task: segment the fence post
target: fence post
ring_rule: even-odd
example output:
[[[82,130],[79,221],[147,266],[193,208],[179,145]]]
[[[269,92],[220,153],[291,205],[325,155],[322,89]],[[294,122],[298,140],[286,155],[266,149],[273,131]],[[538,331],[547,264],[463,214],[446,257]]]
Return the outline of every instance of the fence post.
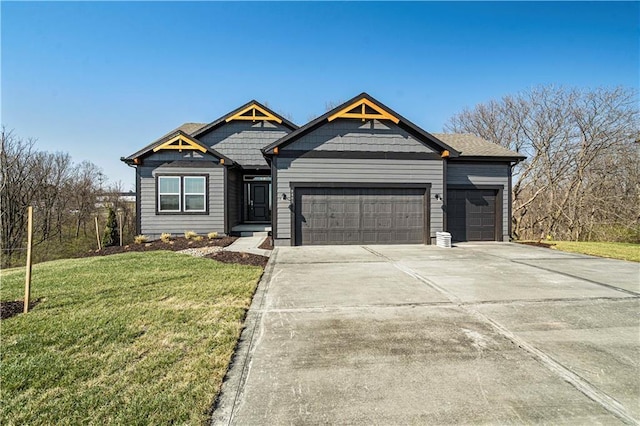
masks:
[[[98,218],[99,217],[95,216],[95,226],[97,241],[98,246],[98,250],[101,250],[101,244],[99,231]]]
[[[29,205],[27,209],[28,215],[27,244],[26,274],[25,277],[25,286],[24,307],[23,312],[28,314],[30,299],[31,273],[32,271],[32,249],[33,219],[33,207]]]

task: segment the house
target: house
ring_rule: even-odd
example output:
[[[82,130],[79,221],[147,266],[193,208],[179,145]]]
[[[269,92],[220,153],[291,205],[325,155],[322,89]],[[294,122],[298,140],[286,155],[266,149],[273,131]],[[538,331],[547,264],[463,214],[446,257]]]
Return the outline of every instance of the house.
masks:
[[[433,243],[437,231],[450,231],[453,241],[508,241],[510,235],[512,166],[525,157],[470,134],[430,134],[367,94],[362,93],[303,126],[299,127],[260,103],[252,101],[210,123],[186,123],[123,160],[136,169],[137,232],[154,239],[164,232],[180,234],[187,230],[230,234],[249,229],[271,229],[275,245]]]

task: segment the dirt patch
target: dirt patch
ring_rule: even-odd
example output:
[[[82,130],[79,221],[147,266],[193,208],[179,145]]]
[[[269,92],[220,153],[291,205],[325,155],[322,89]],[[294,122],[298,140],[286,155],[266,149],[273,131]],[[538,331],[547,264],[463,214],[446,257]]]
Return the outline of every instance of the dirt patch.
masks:
[[[271,236],[269,236],[257,247],[260,249],[269,250],[273,250],[273,241]]]
[[[93,250],[82,254],[77,257],[82,257],[103,256],[121,253],[151,251],[163,250],[172,251],[179,251],[193,248],[214,247],[225,247],[233,243],[238,237],[223,237],[212,239],[206,238],[200,241],[188,240],[183,237],[173,239],[166,243],[160,240],[156,240],[151,242],[139,244],[132,244],[124,246],[116,246],[103,248],[102,250]]]
[[[539,242],[533,241],[523,241],[521,242],[517,242],[517,243],[525,245],[548,248],[552,248],[556,244],[542,242],[538,241]]]
[[[14,316],[23,313],[24,305],[24,300],[16,300],[14,301],[4,301],[0,302],[0,321]],[[32,300],[29,304],[29,310],[33,309],[40,301],[40,299]]]
[[[220,262],[227,263],[233,263],[245,265],[265,267],[268,261],[268,257],[247,253],[236,252],[226,251],[221,251],[210,255],[204,257],[206,257]]]

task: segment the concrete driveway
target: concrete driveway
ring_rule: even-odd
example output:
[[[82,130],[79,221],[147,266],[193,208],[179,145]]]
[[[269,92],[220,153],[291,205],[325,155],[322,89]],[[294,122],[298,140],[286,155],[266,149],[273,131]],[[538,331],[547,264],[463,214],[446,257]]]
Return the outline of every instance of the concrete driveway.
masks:
[[[465,244],[448,250],[430,246],[343,246],[276,248],[250,310],[247,325],[212,419],[215,424],[455,424],[506,423],[637,424],[640,418],[640,265],[507,243]]]

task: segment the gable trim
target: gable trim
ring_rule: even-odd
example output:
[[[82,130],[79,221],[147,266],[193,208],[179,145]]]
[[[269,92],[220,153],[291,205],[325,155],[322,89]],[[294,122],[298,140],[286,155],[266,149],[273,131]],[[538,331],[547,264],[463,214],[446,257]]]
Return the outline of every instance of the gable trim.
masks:
[[[398,120],[397,125],[402,129],[410,133],[419,141],[427,146],[441,152],[446,150],[450,152],[450,157],[457,157],[459,152],[439,139],[422,129],[372,97],[365,92],[359,95],[342,104],[278,140],[262,149],[262,153],[266,156],[277,155],[277,151],[281,151],[282,148],[292,143],[296,140],[325,124],[329,122],[329,118],[339,113],[353,104],[366,99]],[[276,147],[278,149],[275,153]]]
[[[255,102],[238,112],[225,118],[225,122],[229,122],[235,120],[247,120],[255,122],[256,121],[274,121],[278,123],[282,123],[282,119],[273,114],[260,106]],[[252,114],[250,116],[244,115],[251,110]],[[256,115],[256,112],[258,112],[263,115]]]
[[[337,112],[327,118],[328,122],[330,122],[338,118],[351,118],[362,119],[362,121],[369,119],[387,119],[397,124],[399,123],[399,119],[368,99],[362,98]],[[366,113],[366,108],[367,106],[374,110],[377,114]],[[351,112],[358,107],[362,108],[359,113]]]
[[[181,149],[179,148],[167,148],[172,143],[180,139],[187,142],[192,148],[185,147],[183,144],[182,149],[196,149],[204,153],[208,153],[218,159],[220,163],[228,166],[235,165],[234,161],[215,150],[207,146],[180,130],[177,130],[158,141],[148,146],[126,158],[121,158],[121,161],[130,164],[141,165],[143,157],[163,149]],[[163,146],[165,148],[159,148]]]
[[[252,100],[201,128],[192,134],[192,137],[198,138],[207,134],[225,124],[229,122],[227,118],[236,116],[239,114],[245,113],[253,107],[258,107],[267,114],[281,120],[279,123],[292,130],[298,129],[298,126],[291,122],[255,100]]]
[[[208,150],[200,144],[183,137],[183,136],[179,134],[161,144],[153,148],[153,152],[157,152],[161,150],[179,150],[180,152],[184,149],[185,150],[197,150],[204,153]],[[174,145],[175,142],[178,142],[178,145]]]

